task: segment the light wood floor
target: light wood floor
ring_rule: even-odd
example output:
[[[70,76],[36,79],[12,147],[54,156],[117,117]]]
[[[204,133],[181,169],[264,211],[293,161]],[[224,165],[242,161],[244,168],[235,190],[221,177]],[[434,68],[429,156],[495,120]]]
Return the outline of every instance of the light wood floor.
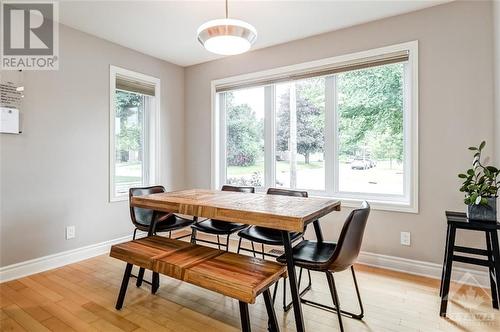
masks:
[[[158,295],[150,295],[149,285],[137,289],[132,278],[122,311],[116,311],[114,307],[125,264],[104,255],[74,264],[17,280],[0,284],[0,331],[177,331],[182,332],[239,331],[239,314],[237,301],[175,280],[162,277]],[[500,311],[492,309],[488,291],[477,288],[453,286],[448,311],[450,318],[444,319],[439,317],[438,281],[432,279],[358,265],[356,269],[366,315],[362,322],[344,317],[344,325],[347,331],[500,331]],[[338,324],[334,314],[308,306],[303,306],[307,331],[338,331]],[[336,274],[336,283],[339,289],[341,305],[348,310],[357,310],[354,290],[349,272]],[[249,307],[253,331],[266,331],[267,319],[263,301],[259,298],[259,302]],[[307,297],[330,304],[328,289],[324,275],[313,273],[313,290]],[[276,306],[278,318],[282,331],[295,331],[293,313],[283,314],[280,297]]]

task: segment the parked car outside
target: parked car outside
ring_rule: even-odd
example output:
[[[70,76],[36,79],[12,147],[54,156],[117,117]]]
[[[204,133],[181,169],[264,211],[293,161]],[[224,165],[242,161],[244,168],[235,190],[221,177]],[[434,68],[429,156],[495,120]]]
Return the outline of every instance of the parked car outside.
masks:
[[[359,158],[356,158],[351,164],[351,169],[365,170],[371,168],[370,163],[368,160]]]

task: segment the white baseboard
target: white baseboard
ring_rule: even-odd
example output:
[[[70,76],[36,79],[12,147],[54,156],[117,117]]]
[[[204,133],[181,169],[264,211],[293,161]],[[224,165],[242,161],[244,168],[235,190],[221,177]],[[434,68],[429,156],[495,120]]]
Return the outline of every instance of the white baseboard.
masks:
[[[131,235],[83,247],[14,264],[0,268],[0,283],[56,268],[104,254],[109,252],[111,246],[115,244],[131,240]],[[442,266],[439,264],[384,255],[367,252],[361,252],[358,259],[358,263],[370,266],[433,278],[440,279]],[[482,271],[467,269],[459,267],[453,267],[452,280],[472,284],[476,286],[489,287],[489,280],[487,271]]]
[[[393,256],[384,255],[367,252],[361,252],[358,258],[358,263],[365,265],[396,271],[437,279],[441,279],[442,265],[423,261],[414,260]],[[485,288],[489,288],[489,278],[487,270],[483,271],[476,270],[453,266],[452,273],[452,280],[455,281],[476,286],[480,286]]]
[[[0,267],[0,283],[49,270],[104,254],[109,252],[111,246],[115,244],[131,240],[133,236],[126,236],[120,238],[78,248],[22,262],[2,267]]]

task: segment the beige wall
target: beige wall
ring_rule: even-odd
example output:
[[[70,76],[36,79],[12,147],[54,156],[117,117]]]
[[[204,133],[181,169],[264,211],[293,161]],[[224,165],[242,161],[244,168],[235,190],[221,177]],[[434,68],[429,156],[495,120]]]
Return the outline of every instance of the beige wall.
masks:
[[[487,152],[491,154],[493,142],[493,76],[492,19],[490,2],[456,2],[416,12],[324,34],[228,58],[186,68],[185,75],[185,105],[186,187],[210,187],[210,123],[211,109],[210,84],[211,80],[293,64],[415,40],[419,41],[419,94],[420,214],[373,211],[366,232],[363,249],[371,252],[439,263],[442,259],[445,235],[444,209],[464,211],[457,173],[465,169],[472,160],[467,147],[485,139],[490,143]],[[328,238],[335,239],[348,209],[340,213],[334,213],[323,220],[324,232]],[[479,245],[483,245],[483,238],[459,233],[459,241]],[[411,231],[412,245],[406,248],[399,244],[400,231]]]
[[[131,233],[132,229],[128,211],[128,202],[108,203],[109,92],[109,66],[112,64],[160,78],[162,91],[161,112],[161,183],[171,189],[182,187],[184,183],[183,153],[184,149],[184,99],[183,92],[184,69],[179,67],[66,27],[60,26],[60,70],[50,72],[24,72],[25,98],[22,110],[23,118],[23,135],[0,135],[1,199],[0,229],[1,237],[1,266],[117,238]],[[65,225],[76,225],[76,239],[65,240]]]
[[[496,161],[497,165],[500,165],[500,0],[493,1],[494,36],[493,34],[494,42],[494,60],[495,82],[494,94],[495,96],[495,151]],[[496,208],[500,211],[500,205]]]

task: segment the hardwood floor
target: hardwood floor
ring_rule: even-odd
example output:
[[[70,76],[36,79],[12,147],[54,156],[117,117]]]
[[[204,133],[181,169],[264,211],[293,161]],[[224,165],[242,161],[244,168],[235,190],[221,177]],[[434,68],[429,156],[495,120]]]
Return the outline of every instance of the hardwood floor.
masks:
[[[104,255],[70,265],[20,279],[0,284],[0,330],[5,331],[174,331],[219,332],[239,330],[239,313],[237,301],[209,291],[171,279],[162,277],[158,295],[151,295],[147,284],[140,288],[135,288],[135,279],[131,280],[123,309],[117,312],[114,307],[125,265],[119,261]],[[500,331],[500,311],[492,309],[488,290],[463,286],[453,285],[448,309],[449,319],[439,318],[438,280],[358,265],[356,269],[366,316],[362,321],[344,318],[345,331]],[[303,306],[307,331],[338,331],[338,324],[334,314],[308,306]],[[350,272],[335,274],[342,306],[349,310],[358,311]],[[263,301],[260,296],[257,303],[249,307],[253,331],[266,331],[267,317]],[[330,304],[326,280],[322,274],[313,273],[313,290],[308,294],[308,298]],[[293,310],[285,315],[281,308],[281,296],[275,306],[282,331],[294,331]],[[282,294],[281,283],[277,294]],[[150,274],[146,272],[146,279],[150,278]]]

